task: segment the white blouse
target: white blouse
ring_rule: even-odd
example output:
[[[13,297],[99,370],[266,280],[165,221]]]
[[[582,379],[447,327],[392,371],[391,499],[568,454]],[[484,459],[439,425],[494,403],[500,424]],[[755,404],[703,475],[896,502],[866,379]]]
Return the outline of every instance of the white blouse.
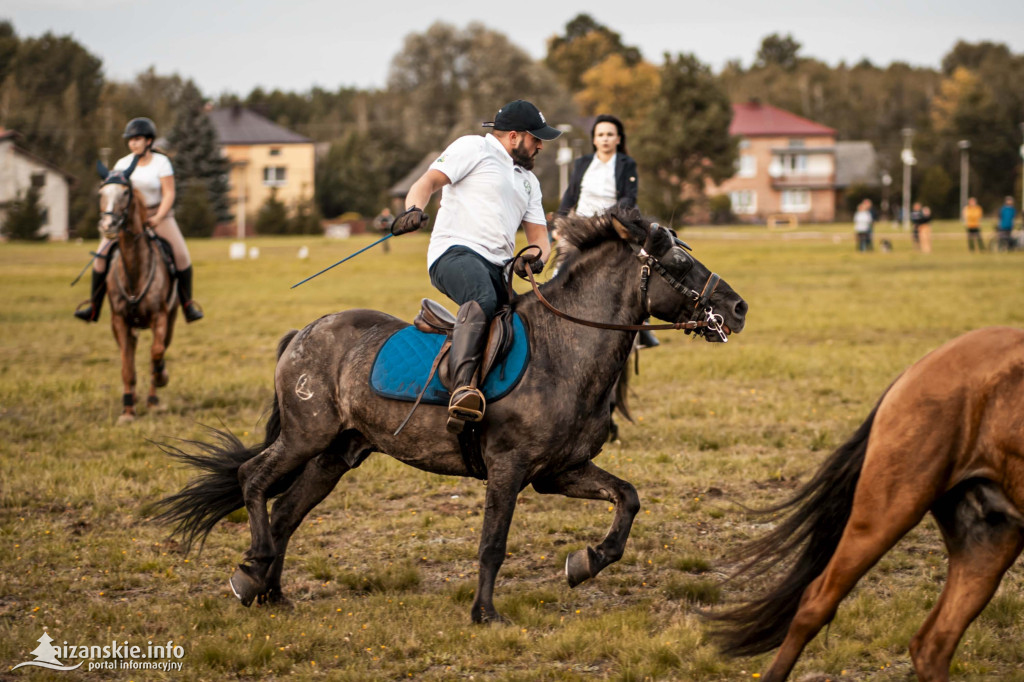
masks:
[[[590,217],[603,212],[615,205],[618,200],[615,177],[615,167],[617,154],[613,154],[607,163],[601,162],[596,154],[581,180],[580,194],[576,209],[577,214],[584,217]]]

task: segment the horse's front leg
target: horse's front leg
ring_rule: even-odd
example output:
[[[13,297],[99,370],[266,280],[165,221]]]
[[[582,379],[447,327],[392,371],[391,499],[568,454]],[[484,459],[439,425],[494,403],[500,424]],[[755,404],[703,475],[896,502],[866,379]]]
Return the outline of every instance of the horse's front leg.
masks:
[[[151,374],[150,389],[146,404],[151,408],[158,409],[160,404],[156,389],[167,385],[169,378],[165,363],[165,355],[167,346],[168,326],[168,317],[166,312],[161,312],[154,316],[152,323],[153,341],[150,354],[151,358]]]
[[[112,312],[112,330],[121,352],[123,392],[123,409],[118,421],[119,425],[132,422],[135,418],[135,389],[136,381],[135,362],[136,338],[124,318]]]
[[[615,513],[612,525],[604,540],[595,548],[590,547],[571,553],[567,558],[565,570],[570,587],[574,587],[586,580],[594,577],[604,568],[622,557],[633,520],[640,508],[639,498],[633,485],[608,473],[590,462],[584,465],[561,473],[553,477],[536,481],[532,484],[538,492],[544,494],[560,494],[574,498],[607,500],[615,505]]]
[[[508,533],[519,493],[523,485],[523,471],[506,460],[502,466],[493,466],[489,472],[482,532],[479,550],[479,569],[478,586],[472,608],[471,618],[475,623],[498,622],[508,621],[495,610],[493,603],[493,593],[496,577],[505,557]],[[513,453],[505,453],[511,458]]]

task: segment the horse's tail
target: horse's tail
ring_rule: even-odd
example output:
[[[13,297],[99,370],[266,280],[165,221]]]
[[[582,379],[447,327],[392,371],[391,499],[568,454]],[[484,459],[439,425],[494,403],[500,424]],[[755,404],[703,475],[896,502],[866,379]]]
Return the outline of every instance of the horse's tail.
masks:
[[[783,642],[807,586],[823,572],[834,553],[851,513],[853,499],[864,461],[869,437],[878,408],[878,404],[850,439],[828,457],[812,479],[789,500],[758,512],[764,514],[793,511],[768,534],[747,544],[738,551],[736,558],[743,563],[728,580],[733,581],[740,577],[753,578],[764,574],[778,564],[789,564],[788,571],[777,586],[745,603],[723,612],[702,614],[718,624],[712,636],[724,654],[739,656],[754,655],[774,649]]]
[[[187,553],[198,540],[200,549],[209,534],[220,520],[232,512],[244,506],[244,499],[238,477],[239,468],[246,462],[260,454],[277,439],[281,431],[280,407],[275,393],[269,417],[266,423],[265,436],[262,443],[247,447],[230,432],[211,428],[214,442],[184,441],[186,445],[195,448],[196,452],[187,452],[178,447],[167,444],[158,444],[162,450],[179,461],[197,468],[204,472],[189,482],[182,490],[155,503],[155,520],[174,526],[172,537],[179,537]],[[268,491],[268,498],[284,493],[300,472],[301,468],[276,481]],[[282,338],[278,348],[278,360],[298,330],[293,330]]]

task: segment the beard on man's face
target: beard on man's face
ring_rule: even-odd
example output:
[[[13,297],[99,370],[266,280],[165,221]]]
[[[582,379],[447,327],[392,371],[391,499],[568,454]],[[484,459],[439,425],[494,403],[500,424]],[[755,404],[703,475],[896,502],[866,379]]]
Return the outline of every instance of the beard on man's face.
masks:
[[[525,140],[521,140],[519,145],[511,150],[511,155],[515,164],[527,170],[531,170],[534,166],[534,158],[539,151],[538,149],[531,156],[525,147]]]

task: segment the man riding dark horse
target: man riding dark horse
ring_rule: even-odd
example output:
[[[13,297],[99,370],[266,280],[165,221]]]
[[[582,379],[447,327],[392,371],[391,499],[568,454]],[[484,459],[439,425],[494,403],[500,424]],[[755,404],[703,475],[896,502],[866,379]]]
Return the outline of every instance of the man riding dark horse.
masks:
[[[556,139],[562,132],[548,125],[540,111],[530,102],[516,99],[499,110],[493,122],[483,123],[494,130],[493,134],[463,136],[451,144],[413,185],[406,197],[406,210],[392,223],[392,234],[399,235],[419,229],[428,221],[423,209],[435,192],[442,189],[442,201],[431,236],[428,254],[428,266],[431,283],[459,305],[448,363],[453,384],[447,427],[451,433],[461,433],[465,422],[482,421],[487,401],[478,387],[478,373],[490,320],[501,306],[509,304],[504,272],[513,255],[516,232],[522,225],[529,244],[539,247],[539,254],[531,253],[516,261],[517,274],[525,277],[524,263],[529,262],[533,273],[539,273],[548,259],[550,249],[540,185],[531,168],[545,141]]]

